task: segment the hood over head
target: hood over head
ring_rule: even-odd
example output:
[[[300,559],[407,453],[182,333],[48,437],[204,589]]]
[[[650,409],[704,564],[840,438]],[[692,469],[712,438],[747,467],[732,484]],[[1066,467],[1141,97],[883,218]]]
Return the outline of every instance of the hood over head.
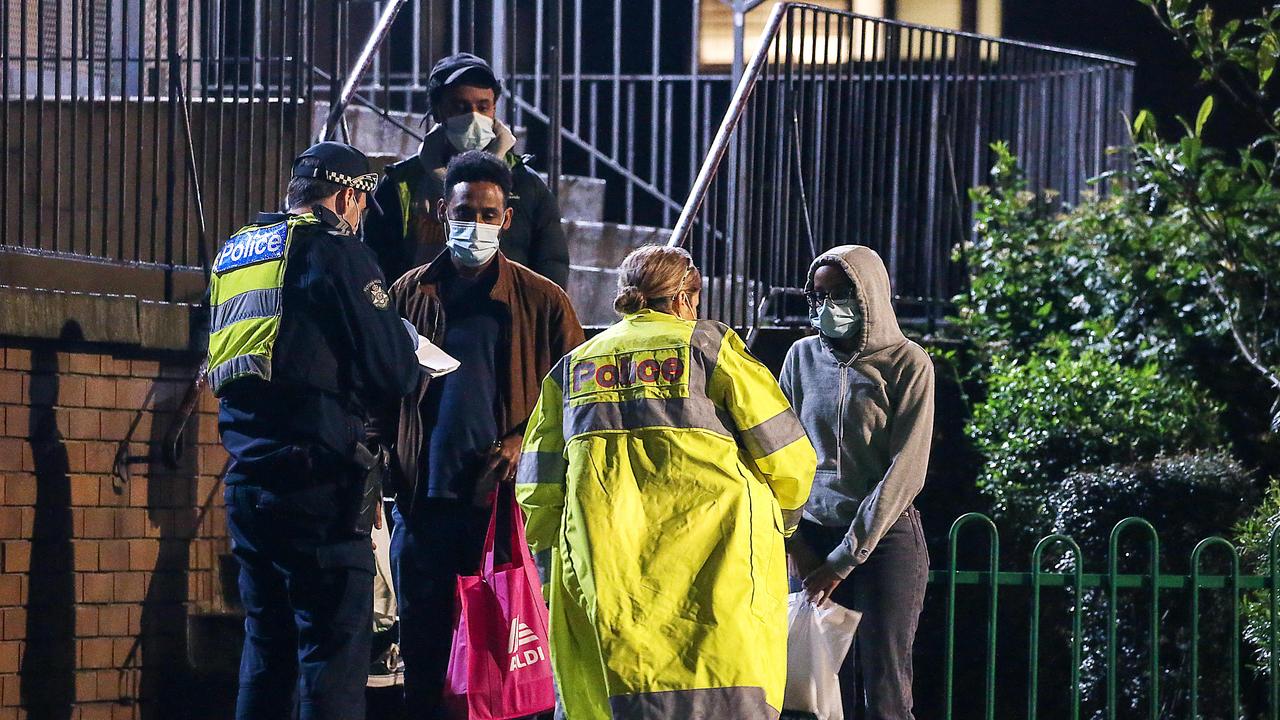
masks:
[[[855,294],[863,320],[861,332],[855,339],[854,357],[865,356],[899,345],[907,341],[898,324],[893,307],[889,278],[885,264],[877,252],[865,246],[851,244],[834,247],[822,253],[811,263],[805,286],[806,291],[812,291],[814,275],[818,267],[828,264],[834,264],[842,268],[855,286]]]

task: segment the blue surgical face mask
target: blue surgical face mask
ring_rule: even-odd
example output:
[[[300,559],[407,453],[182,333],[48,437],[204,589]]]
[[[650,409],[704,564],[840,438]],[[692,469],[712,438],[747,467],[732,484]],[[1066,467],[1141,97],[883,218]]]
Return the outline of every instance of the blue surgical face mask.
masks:
[[[851,300],[836,302],[829,299],[824,301],[819,307],[811,311],[810,317],[812,326],[819,330],[822,335],[834,339],[845,339],[851,337],[860,330],[862,319],[855,300]]]
[[[500,225],[452,220],[448,220],[448,247],[453,257],[459,264],[469,267],[481,267],[491,260],[499,249],[499,241]]]

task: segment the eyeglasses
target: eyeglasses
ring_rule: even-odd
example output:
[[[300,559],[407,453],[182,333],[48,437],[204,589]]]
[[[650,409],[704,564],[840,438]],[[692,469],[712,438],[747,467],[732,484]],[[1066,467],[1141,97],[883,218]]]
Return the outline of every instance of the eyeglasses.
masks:
[[[830,300],[834,303],[846,302],[854,298],[855,292],[853,287],[836,290],[832,292],[820,291],[805,291],[805,297],[810,307],[816,308],[824,303],[825,301]]]

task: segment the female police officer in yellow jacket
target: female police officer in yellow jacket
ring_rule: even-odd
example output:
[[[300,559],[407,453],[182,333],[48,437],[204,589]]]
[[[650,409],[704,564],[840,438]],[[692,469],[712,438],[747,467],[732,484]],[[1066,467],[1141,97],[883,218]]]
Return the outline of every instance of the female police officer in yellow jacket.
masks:
[[[550,592],[552,660],[567,717],[573,720],[701,718],[747,720],[777,718],[786,684],[787,584],[783,539],[797,523],[814,475],[815,452],[770,372],[747,352],[740,337],[721,323],[695,320],[701,278],[685,250],[653,246],[636,250],[622,264],[616,308],[624,318],[562,359],[543,382],[542,395],[527,428],[516,490],[527,517],[528,538],[535,551],[552,550]]]

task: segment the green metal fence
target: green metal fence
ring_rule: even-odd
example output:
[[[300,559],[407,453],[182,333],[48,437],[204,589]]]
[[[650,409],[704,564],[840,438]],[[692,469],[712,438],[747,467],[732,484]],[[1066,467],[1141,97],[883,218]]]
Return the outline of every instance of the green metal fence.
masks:
[[[1177,718],[1280,718],[1280,677],[1277,650],[1277,548],[1280,526],[1270,534],[1269,575],[1242,575],[1239,550],[1223,537],[1209,537],[1199,542],[1190,553],[1188,575],[1161,572],[1160,537],[1150,522],[1133,516],[1116,523],[1109,536],[1105,573],[1086,572],[1087,561],[1075,539],[1058,533],[1043,538],[1033,547],[1030,572],[1000,571],[1000,538],[994,521],[981,513],[968,513],[956,519],[949,533],[947,569],[930,572],[930,592],[945,591],[946,617],[943,717],[948,720],[976,715],[954,712],[958,696],[978,705],[975,693],[981,692],[982,717],[988,720],[1009,715],[1010,692],[1025,693],[1025,718],[1037,720],[1044,700],[1053,692],[1061,714],[1074,719],[1082,717],[1081,673],[1087,617],[1105,622],[1105,689],[1100,707],[1082,712],[1109,720],[1131,717],[1162,718],[1175,716],[1168,705],[1162,707],[1161,676],[1169,671],[1168,660],[1161,656],[1162,637],[1176,631],[1190,640],[1179,646],[1178,664],[1186,687],[1165,689],[1179,696]],[[1141,715],[1122,704],[1117,669],[1118,632],[1123,627],[1121,590],[1142,594],[1149,607],[1139,628],[1127,628],[1145,635],[1144,692]],[[1270,623],[1269,650],[1265,696],[1247,708],[1241,697],[1241,677],[1253,678],[1254,668],[1243,664],[1241,624],[1242,593],[1262,591]],[[956,684],[958,594],[969,606],[982,605],[985,640],[981,683]],[[1027,626],[1017,637],[1001,636],[1001,589],[1022,588],[1019,594],[1028,595]],[[1006,667],[997,686],[997,659],[1002,644],[1026,642],[1027,668],[1019,682],[1009,682]],[[960,570],[958,557],[962,535],[971,540],[975,534],[985,534],[989,548],[984,569]],[[1148,558],[1145,573],[1121,572],[1121,540],[1144,537]],[[1052,646],[1069,655],[1067,677],[1042,678],[1041,657]],[[1230,685],[1218,691],[1230,699],[1210,706],[1202,701],[1202,677],[1210,668]],[[1227,657],[1202,657],[1205,627],[1224,633],[1229,627]],[[1042,617],[1042,595],[1045,588],[1062,588],[1063,611],[1057,619]],[[1228,608],[1228,613],[1205,617],[1204,591],[1222,592],[1215,609]],[[1049,553],[1060,559],[1075,558],[1067,571],[1046,571],[1043,566]],[[1105,611],[1085,612],[1090,589],[1105,598]],[[1230,571],[1211,575],[1204,571],[1207,556],[1215,556]],[[966,650],[963,662],[978,662],[978,652]],[[1006,628],[1011,613],[1024,612],[1018,608],[1004,605]],[[976,679],[978,668],[965,665],[970,680]],[[970,624],[970,637],[980,633]],[[1186,612],[1168,612],[1174,605]]]

